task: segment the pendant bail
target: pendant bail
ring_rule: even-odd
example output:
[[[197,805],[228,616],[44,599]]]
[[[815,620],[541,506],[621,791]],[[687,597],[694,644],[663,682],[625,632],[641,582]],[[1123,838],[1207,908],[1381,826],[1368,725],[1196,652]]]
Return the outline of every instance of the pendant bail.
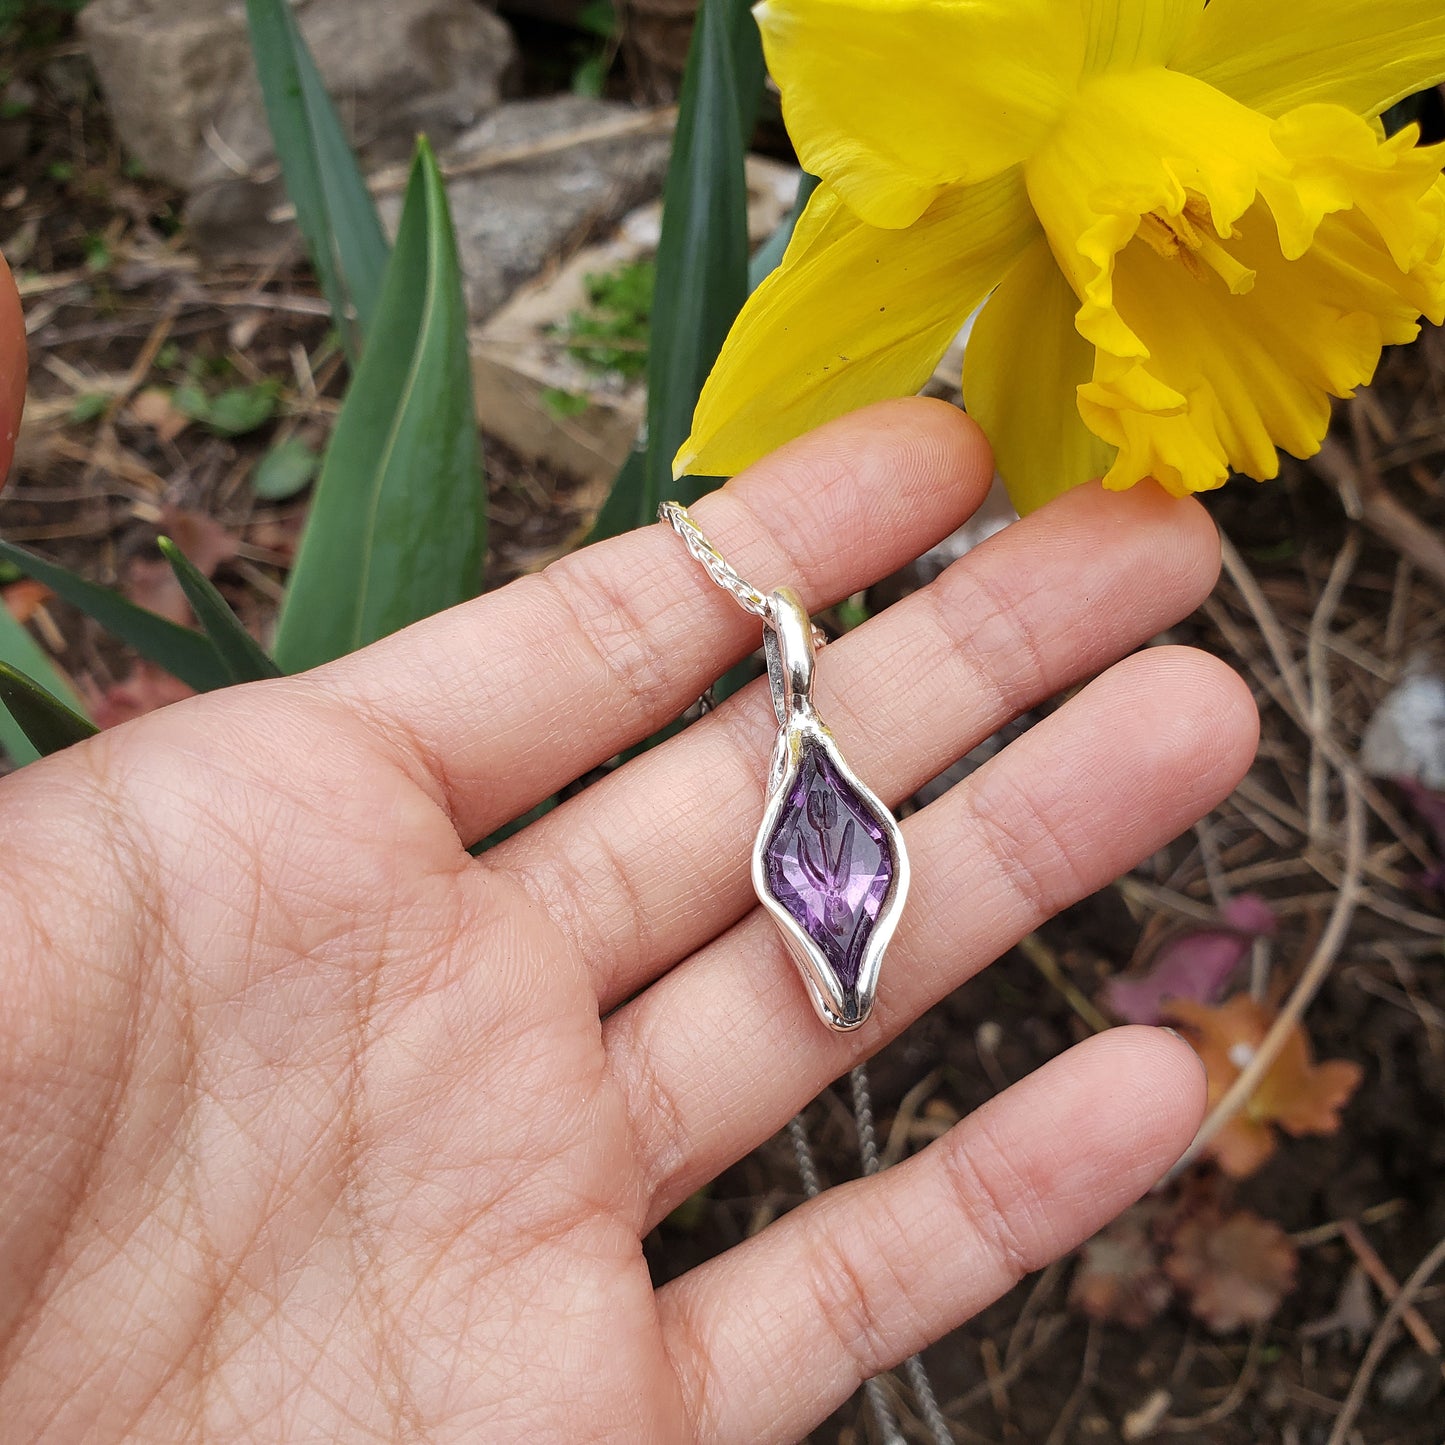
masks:
[[[816,643],[813,626],[805,607],[794,589],[784,586],[770,595],[768,612],[764,616],[764,651],[775,713],[780,727],[786,726],[790,719],[813,716],[812,691],[815,672]]]

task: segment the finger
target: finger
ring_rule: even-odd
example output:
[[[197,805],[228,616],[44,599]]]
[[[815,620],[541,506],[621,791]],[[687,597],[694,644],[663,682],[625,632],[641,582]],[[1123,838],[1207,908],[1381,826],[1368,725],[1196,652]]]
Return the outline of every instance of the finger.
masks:
[[[818,660],[818,706],[858,774],[889,802],[903,799],[1028,706],[1099,670],[1199,605],[1218,574],[1218,535],[1203,509],[1143,487],[1121,496],[1086,487],[992,539],[927,588],[826,648]],[[750,849],[762,810],[765,771],[776,726],[765,683],[757,685],[681,737],[590,789],[492,854],[493,866],[512,868],[567,932],[588,964],[604,1008],[612,1007],[746,913],[755,903],[749,872]]]
[[[716,678],[758,645],[758,622],[714,586],[669,528],[657,525],[572,554],[540,573],[410,628],[315,673],[316,680],[368,716],[432,778],[464,839],[478,838],[677,716]],[[742,576],[762,588],[795,584],[811,608],[826,605],[891,572],[961,525],[988,489],[992,464],[978,428],[953,407],[912,400],[879,405],[833,423],[767,458],[697,505],[694,515]]]
[[[875,1051],[920,1014],[1049,917],[1110,881],[1187,827],[1231,790],[1252,758],[1257,722],[1248,689],[1223,664],[1203,653],[1159,647],[1120,663],[943,798],[904,823],[912,865],[912,891],[884,970],[872,1018],[856,1033],[832,1034],[816,1020],[772,921],[759,910],[608,1018],[603,1032],[612,1068],[630,1104],[640,1163],[653,1185],[652,1221],[662,1217],[691,1192],[775,1132],[826,1084]]]
[[[694,1437],[722,1444],[797,1440],[870,1377],[902,1360],[974,1315],[1024,1276],[1077,1245],[1143,1193],[1185,1149],[1203,1111],[1204,1075],[1186,1044],[1160,1030],[1129,1027],[1083,1043],[989,1103],[920,1154],[883,1174],[830,1191],[755,1237],[658,1291],[658,1313],[687,1400]]]

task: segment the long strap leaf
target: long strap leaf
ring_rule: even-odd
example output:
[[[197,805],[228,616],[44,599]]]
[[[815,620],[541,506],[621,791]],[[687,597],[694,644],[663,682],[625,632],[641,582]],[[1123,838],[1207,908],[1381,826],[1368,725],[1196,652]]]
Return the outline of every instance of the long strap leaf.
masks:
[[[696,476],[672,482],[672,458],[686,437],[699,394],[728,331],[748,294],[749,248],[745,157],[762,91],[763,63],[759,34],[746,0],[702,0],[683,82],[677,130],[666,183],[649,347],[646,453],[634,454],[619,474],[592,535],[598,539],[653,522],[664,493],[688,503],[717,483]]]
[[[158,546],[170,565],[198,620],[234,682],[241,683],[282,676],[281,671],[244,627],[214,585],[185,556],[171,539],[163,537],[158,540]]]
[[[356,365],[379,303],[388,247],[375,206],[339,118],[287,0],[245,0],[252,44],[270,128],[302,234],[352,365]]]
[[[36,756],[46,756],[92,736],[98,731],[94,724],[11,664],[0,660],[0,704]]]
[[[445,188],[434,155],[424,140],[418,150],[374,325],[329,448],[283,606],[276,644],[276,660],[289,673],[326,662],[478,593],[486,540],[486,510],[469,359],[462,280]]]
[[[180,625],[138,606],[116,592],[89,581],[14,544],[0,541],[0,560],[9,561],[23,573],[47,585],[56,594],[90,616],[118,638],[198,692],[228,686],[234,680],[212,642],[203,634]]]
[[[33,680],[38,679],[45,690],[76,712],[83,713],[83,705],[37,642],[0,601],[0,661]],[[33,761],[40,755],[23,726],[0,700],[0,744],[17,765]]]

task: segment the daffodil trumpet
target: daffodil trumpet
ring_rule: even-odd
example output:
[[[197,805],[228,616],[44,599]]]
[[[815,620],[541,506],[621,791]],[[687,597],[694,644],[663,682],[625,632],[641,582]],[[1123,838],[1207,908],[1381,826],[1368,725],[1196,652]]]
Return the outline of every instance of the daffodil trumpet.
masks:
[[[755,11],[801,163],[822,178],[782,262],[741,312],[703,392],[676,471],[726,476],[816,424],[874,400],[917,392],[975,311],[962,380],[964,403],[993,443],[999,469],[1020,512],[1094,476],[1118,490],[1151,476],[1178,496],[1219,486],[1233,470],[1263,480],[1278,474],[1280,450],[1306,458],[1321,445],[1333,402],[1371,379],[1384,346],[1414,339],[1422,316],[1445,322],[1445,145],[1421,145],[1414,125],[1388,136],[1378,117],[1398,100],[1445,79],[1445,10],[1437,0],[1316,0],[1310,5],[1204,0],[768,0]]]

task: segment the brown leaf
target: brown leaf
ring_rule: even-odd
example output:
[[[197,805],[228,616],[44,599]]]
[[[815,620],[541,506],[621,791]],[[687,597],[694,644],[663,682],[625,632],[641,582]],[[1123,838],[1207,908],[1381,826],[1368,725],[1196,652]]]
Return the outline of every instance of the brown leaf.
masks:
[[[160,534],[170,537],[204,577],[212,577],[220,566],[236,556],[237,539],[219,523],[203,513],[168,506],[163,512],[159,525]],[[168,562],[157,556],[144,555],[131,558],[125,567],[123,589],[129,600],[182,625],[194,626],[194,618],[187,599]]]
[[[221,565],[235,558],[237,554],[237,538],[215,519],[202,512],[171,507],[163,510],[160,528],[163,535],[170,537],[198,570],[206,577],[211,578]]]
[[[194,691],[153,663],[142,659],[127,678],[109,687],[93,705],[92,711],[95,722],[100,728],[109,728],[193,695]]]
[[[1208,1211],[1182,1219],[1174,1231],[1171,1251],[1164,1263],[1165,1274],[1187,1296],[1191,1312],[1213,1331],[1221,1334],[1270,1320],[1294,1285],[1298,1263],[1295,1248],[1282,1228],[1246,1210],[1226,1216]]]
[[[1070,1303],[1091,1319],[1141,1328],[1157,1317],[1169,1303],[1172,1292],[1168,1279],[1163,1275],[1153,1231],[1162,1209],[1156,1201],[1146,1201],[1135,1206],[1084,1244],[1070,1290]]]
[[[154,431],[159,440],[168,443],[173,441],[191,424],[191,418],[174,406],[174,392],[164,388],[147,388],[139,393],[129,404],[129,413],[134,420]]]
[[[16,620],[22,624],[28,623],[42,605],[54,596],[53,592],[43,584],[32,579],[24,578],[0,589],[4,604]]]
[[[1361,1067],[1343,1059],[1313,1065],[1307,1036],[1297,1023],[1288,1033],[1282,1050],[1244,1107],[1216,1134],[1207,1149],[1226,1173],[1242,1178],[1256,1171],[1273,1153],[1277,1144],[1275,1125],[1293,1135],[1336,1133],[1340,1125],[1339,1114],[1362,1079]],[[1165,1007],[1165,1015],[1184,1029],[1207,1069],[1210,1106],[1215,1106],[1251,1061],[1277,1015],[1275,1011],[1241,993],[1214,1008],[1186,1000],[1174,1000]]]

